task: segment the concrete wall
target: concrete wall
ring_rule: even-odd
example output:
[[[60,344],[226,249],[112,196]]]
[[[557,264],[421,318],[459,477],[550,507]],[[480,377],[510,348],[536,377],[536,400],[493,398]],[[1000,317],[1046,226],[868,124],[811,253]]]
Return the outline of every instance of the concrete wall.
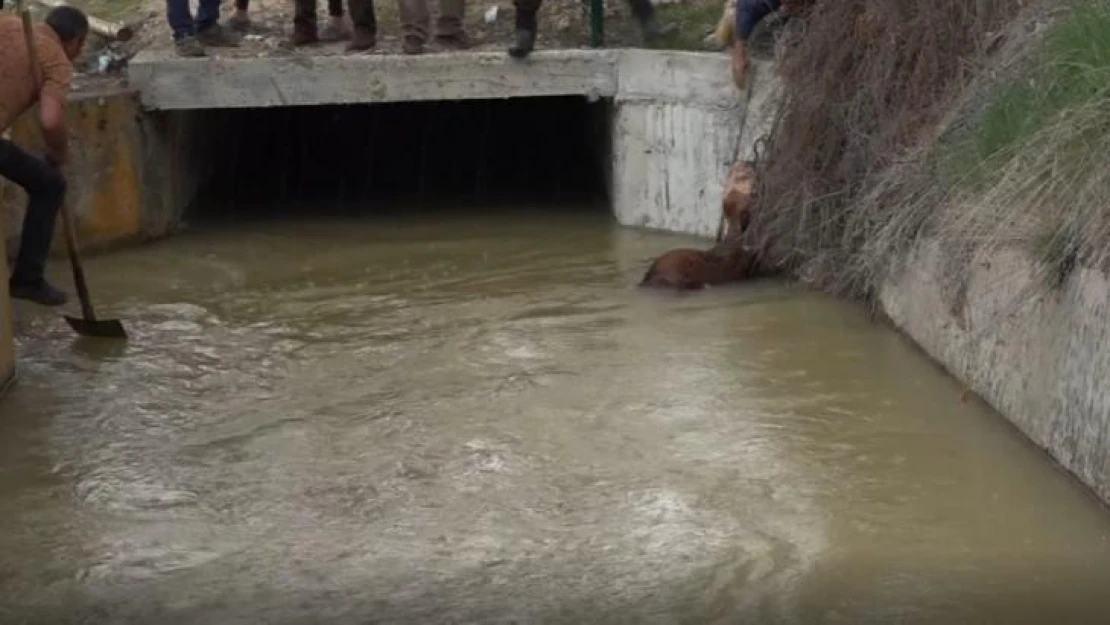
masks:
[[[748,108],[774,105],[773,81],[756,80],[753,93],[740,94],[732,83],[727,54],[644,50],[542,50],[524,62],[511,60],[502,53],[486,52],[455,56],[431,55],[416,57],[379,56],[243,59],[178,59],[144,51],[129,64],[129,80],[141,93],[143,106],[157,111],[190,111],[215,108],[247,108],[458,99],[534,97],[569,95],[613,99],[609,175],[613,211],[619,223],[710,237],[717,231],[723,185],[737,154],[751,154],[755,137],[767,127],[767,110],[746,119]],[[773,76],[769,62],[756,63],[755,77]],[[173,210],[158,210],[157,214],[172,215]]]
[[[1096,493],[1104,501],[1110,504],[1110,279],[1099,271],[1080,269],[1059,290],[1050,289],[1037,275],[1037,264],[1020,250],[980,254],[967,269],[966,289],[942,288],[952,282],[951,256],[935,241],[925,240],[892,272],[881,289],[880,300],[886,314],[930,355],[981,396]]]
[[[67,105],[67,119],[70,129],[73,161],[67,171],[68,197],[77,219],[77,231],[82,251],[92,252],[127,242],[163,236],[177,224],[207,171],[199,147],[209,135],[201,131],[206,116],[204,111],[146,114],[141,111],[137,96],[133,91],[114,90],[98,93],[79,93]],[[26,199],[21,188],[0,179],[0,222],[7,234],[9,246],[15,248]],[[41,137],[34,117],[26,114],[12,128],[12,139],[33,152],[41,152]],[[55,256],[64,255],[60,227],[52,251]]]
[[[128,92],[113,91],[103,93],[82,95],[74,99],[67,108],[67,120],[72,136],[72,162],[68,177],[71,205],[78,220],[78,234],[84,248],[93,248],[122,239],[137,237],[140,233],[143,196],[141,174],[143,164],[137,122],[137,100]],[[21,189],[9,182],[2,192],[7,231],[11,237],[18,233],[26,198]],[[24,115],[12,129],[13,140],[35,153],[41,153],[41,138],[34,115]],[[62,249],[60,228],[54,246],[55,253]]]
[[[722,189],[736,154],[747,102],[732,84],[726,55],[630,50],[621,52],[612,126],[612,173],[610,194],[615,218],[623,225],[645,227],[708,237],[713,236],[719,224]]]
[[[0,399],[14,379],[15,371],[15,350],[13,334],[14,328],[12,309],[8,292],[8,284],[6,279],[0,281]],[[0,269],[3,269],[3,276],[8,276],[8,269],[6,260],[3,224],[0,224]]]

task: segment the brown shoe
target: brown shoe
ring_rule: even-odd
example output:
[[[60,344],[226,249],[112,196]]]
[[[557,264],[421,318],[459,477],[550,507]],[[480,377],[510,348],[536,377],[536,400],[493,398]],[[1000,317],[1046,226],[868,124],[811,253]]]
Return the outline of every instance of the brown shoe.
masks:
[[[407,55],[421,55],[424,51],[424,41],[419,37],[412,35],[407,35],[403,37],[402,48],[402,52]]]
[[[461,32],[451,35],[437,35],[435,39],[437,45],[446,50],[451,50],[460,51],[469,49],[473,45],[470,39],[465,32]]]
[[[293,33],[290,41],[293,46],[302,46],[314,44],[319,42],[318,32],[316,26],[306,26],[294,25]]]
[[[356,30],[350,42],[346,47],[347,51],[358,52],[372,50],[376,45],[376,38],[375,34],[365,32]]]

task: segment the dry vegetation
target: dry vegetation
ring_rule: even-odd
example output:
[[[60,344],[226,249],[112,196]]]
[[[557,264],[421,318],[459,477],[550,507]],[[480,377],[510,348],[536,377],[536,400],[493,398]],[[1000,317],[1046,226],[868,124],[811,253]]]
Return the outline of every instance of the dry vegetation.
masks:
[[[817,3],[788,45],[782,68],[786,99],[761,165],[760,205],[751,235],[768,263],[832,290],[868,298],[891,265],[922,235],[934,236],[963,261],[991,246],[1021,246],[1041,260],[1046,276],[1056,283],[1077,265],[1107,266],[1110,237],[1110,162],[1110,2],[1090,0],[1044,28],[1046,12],[1059,5],[1015,0],[842,0]]]

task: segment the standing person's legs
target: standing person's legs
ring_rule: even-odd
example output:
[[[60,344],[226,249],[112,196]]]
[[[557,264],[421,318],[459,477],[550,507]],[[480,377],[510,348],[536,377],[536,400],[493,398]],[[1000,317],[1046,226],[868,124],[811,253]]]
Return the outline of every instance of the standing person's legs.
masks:
[[[223,28],[219,23],[220,9],[220,0],[199,0],[199,5],[195,20],[196,36],[202,45],[216,47],[232,47],[237,46],[239,42],[236,36]]]
[[[465,49],[469,47],[470,43],[464,29],[464,23],[466,4],[466,0],[439,0],[439,14],[436,27],[436,39],[438,43],[447,48],[460,49]]]
[[[515,58],[524,58],[534,49],[537,27],[537,14],[543,0],[513,0],[515,16],[515,40],[507,52]]]
[[[168,22],[171,29],[173,38],[176,40],[195,35],[195,29],[192,15],[189,7],[188,0],[166,0],[166,13]]]
[[[182,56],[189,57],[199,57],[205,55],[204,48],[195,40],[196,31],[193,17],[189,7],[189,0],[166,0],[166,13],[177,53]]]
[[[376,44],[376,17],[374,9],[373,0],[349,0],[348,9],[354,28],[353,38],[346,48],[350,51],[365,51],[373,49]]]
[[[351,34],[351,29],[345,20],[345,13],[343,4],[343,0],[328,0],[328,21],[321,33],[321,40],[326,41],[338,41],[350,38]]]
[[[292,44],[298,46],[315,43],[319,41],[317,26],[317,9],[316,0],[294,0],[294,10]]]
[[[747,43],[756,25],[769,14],[778,9],[780,3],[770,0],[738,0],[738,5],[736,10],[735,39],[733,46],[732,61],[732,72],[734,81],[738,88],[742,90],[746,89],[750,70],[750,60],[747,48]]]
[[[46,282],[44,275],[45,266],[52,242],[57,214],[64,200],[66,185],[64,178],[58,169],[24,151],[13,143],[5,139],[0,139],[0,176],[13,181],[24,189],[29,197],[26,213],[24,218],[18,255],[9,282],[11,296],[50,306],[63,305],[66,301],[66,295]]]
[[[403,38],[403,53],[408,54],[418,54],[422,53],[428,37],[430,24],[430,16],[426,0],[398,0],[398,4]]]
[[[250,25],[249,10],[249,0],[235,0],[234,5],[235,9],[233,14],[228,20],[228,26],[233,30],[239,32],[244,32],[248,30]]]
[[[654,7],[649,0],[627,0],[634,18],[637,22],[646,43],[654,39],[666,36],[674,32],[677,28],[672,24],[663,25],[658,22],[655,12]]]

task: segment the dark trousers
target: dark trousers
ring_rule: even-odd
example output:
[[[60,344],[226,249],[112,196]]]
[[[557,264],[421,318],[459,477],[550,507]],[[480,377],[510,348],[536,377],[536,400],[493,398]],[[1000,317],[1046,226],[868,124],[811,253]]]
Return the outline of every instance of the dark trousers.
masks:
[[[189,0],[166,0],[167,12],[167,18],[174,38],[178,39],[188,36],[195,35],[197,31],[204,30],[216,24],[219,18],[220,0],[199,0],[197,14],[193,16],[189,7]]]
[[[316,1],[306,2],[303,0],[295,0],[294,4],[295,8],[294,21],[296,22],[299,16],[306,18],[305,23],[316,24]],[[343,0],[328,0],[328,15],[332,17],[342,17],[344,14]],[[246,10],[248,7],[249,0],[236,0],[236,7],[241,10]]]
[[[20,246],[11,277],[12,283],[34,285],[43,279],[45,266],[52,241],[57,214],[63,203],[66,190],[66,182],[61,172],[55,167],[21,149],[9,140],[0,139],[0,175],[22,187],[30,197],[23,223]]]
[[[772,13],[779,10],[781,5],[780,0],[738,0],[735,16],[735,29],[737,38],[741,41],[747,41],[755,27],[760,21]]]
[[[542,0],[513,0],[515,15],[515,25],[517,29],[535,31],[537,27],[536,15],[542,3]],[[642,23],[653,16],[654,10],[650,0],[627,0],[634,17]]]

